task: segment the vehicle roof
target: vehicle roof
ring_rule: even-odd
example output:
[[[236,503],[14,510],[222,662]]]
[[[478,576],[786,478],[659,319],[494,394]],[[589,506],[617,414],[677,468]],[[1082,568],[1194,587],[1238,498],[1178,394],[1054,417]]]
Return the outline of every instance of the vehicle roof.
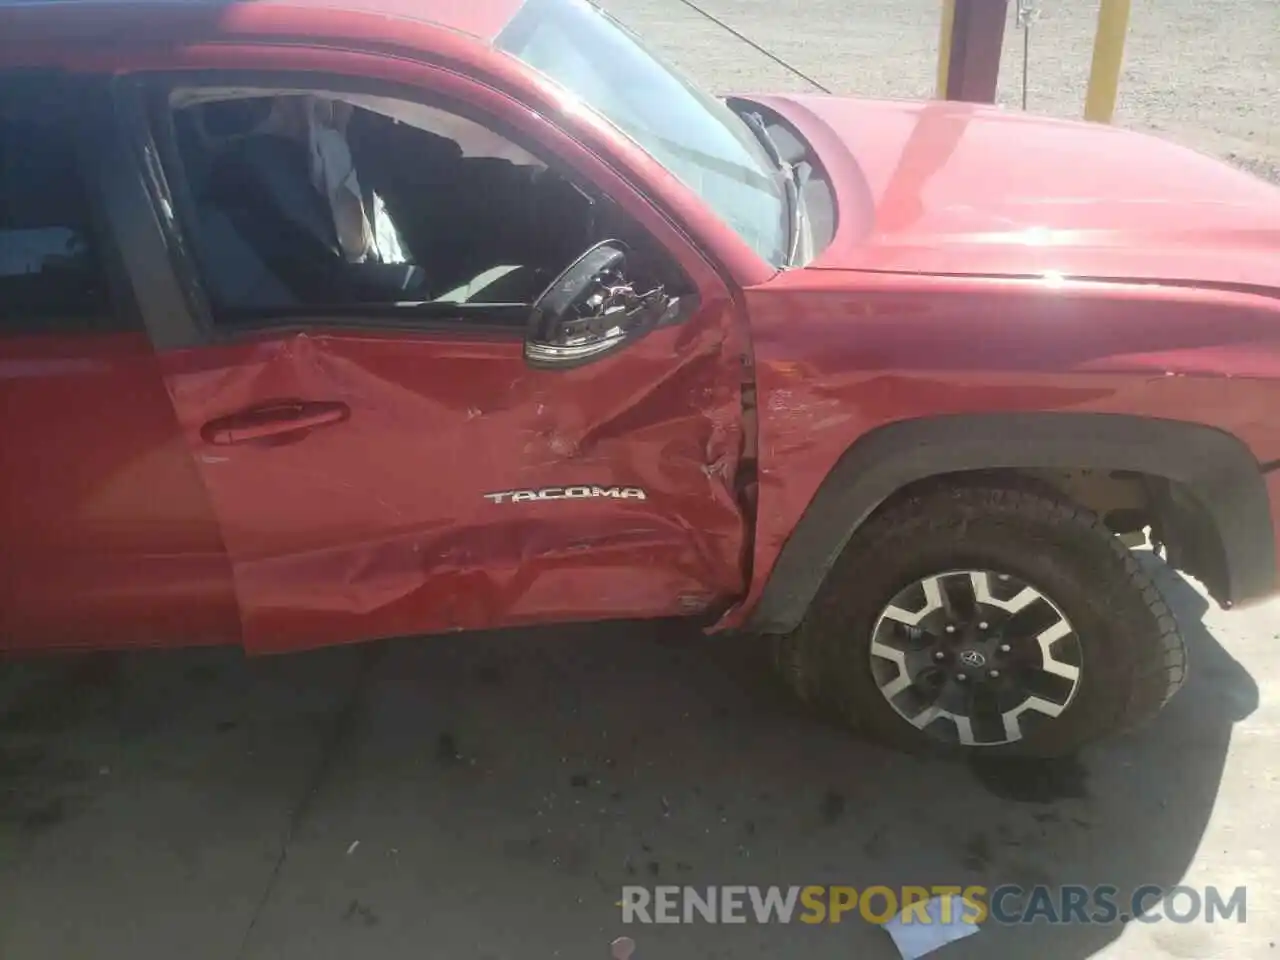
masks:
[[[283,8],[304,13],[306,9],[355,13],[419,21],[491,42],[522,5],[525,0],[0,0],[0,14],[18,13],[26,25],[40,24],[49,26],[48,39],[56,39],[61,33],[76,32],[74,12],[92,13],[94,20],[143,20],[158,32],[171,35],[171,27],[193,20],[192,13],[208,14],[211,10],[230,11],[238,7]]]

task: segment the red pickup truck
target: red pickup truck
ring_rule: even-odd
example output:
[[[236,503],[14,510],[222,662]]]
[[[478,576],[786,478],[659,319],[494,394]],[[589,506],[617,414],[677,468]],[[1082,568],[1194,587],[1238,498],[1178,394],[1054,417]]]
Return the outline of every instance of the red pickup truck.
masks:
[[[235,643],[253,655],[380,638],[560,621],[681,616],[773,637],[779,669],[802,697],[905,748],[1054,755],[1155,714],[1187,676],[1179,627],[1131,544],[1147,537],[1226,607],[1275,591],[1280,411],[1280,190],[1214,160],[1141,134],[951,103],[874,102],[825,96],[709,96],[586,0],[315,0],[16,3],[0,1],[0,642],[6,651]]]

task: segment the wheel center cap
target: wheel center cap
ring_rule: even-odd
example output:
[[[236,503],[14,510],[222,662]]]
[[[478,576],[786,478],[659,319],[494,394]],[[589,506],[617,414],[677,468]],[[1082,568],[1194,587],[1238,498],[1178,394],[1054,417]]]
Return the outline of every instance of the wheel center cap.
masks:
[[[979,668],[985,665],[987,658],[983,653],[975,649],[966,649],[960,653],[958,658],[960,663],[966,667],[975,668]]]

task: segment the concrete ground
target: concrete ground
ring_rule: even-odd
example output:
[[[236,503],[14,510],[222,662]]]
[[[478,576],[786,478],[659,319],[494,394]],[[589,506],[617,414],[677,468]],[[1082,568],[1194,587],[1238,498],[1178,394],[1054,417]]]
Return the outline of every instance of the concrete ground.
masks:
[[[962,767],[923,762],[860,743],[801,714],[770,685],[750,644],[707,641],[672,623],[570,628],[395,643],[249,662],[233,650],[112,655],[7,665],[0,672],[0,957],[4,960],[237,960],[606,958],[617,935],[636,939],[636,959],[896,957],[886,933],[853,919],[834,927],[623,927],[615,904],[622,884],[978,883],[1248,886],[1248,922],[984,929],[938,958],[1277,958],[1280,923],[1272,904],[1280,846],[1273,815],[1280,746],[1280,603],[1230,615],[1209,608],[1193,587],[1167,572],[1161,577],[1189,637],[1193,669],[1188,686],[1155,723],[1067,764]],[[1271,174],[1280,162],[1280,5],[1273,0],[1137,0],[1119,121],[1154,128]],[[930,92],[937,24],[934,0],[706,0],[705,5],[838,91],[909,97]],[[721,90],[804,87],[675,0],[611,0],[609,5],[705,82]],[[1032,108],[1078,116],[1095,4],[1048,3],[1033,41]],[[1015,98],[1020,54],[1011,46],[1002,99]]]
[[[956,766],[919,761],[859,742],[800,713],[770,684],[752,645],[705,640],[672,623],[544,630],[386,644],[251,661],[230,650],[111,655],[6,665],[0,685],[0,957],[10,960],[170,958],[187,960],[608,958],[614,937],[633,936],[638,960],[895,957],[887,933],[854,918],[834,927],[623,926],[616,904],[622,884],[983,884],[1248,885],[1248,922],[985,929],[937,953],[938,958],[1190,958],[1275,959],[1280,923],[1272,906],[1280,844],[1273,817],[1280,713],[1280,603],[1226,616],[1212,609],[1185,580],[1161,575],[1187,633],[1194,666],[1189,684],[1155,723],[1073,761],[1056,764]]]

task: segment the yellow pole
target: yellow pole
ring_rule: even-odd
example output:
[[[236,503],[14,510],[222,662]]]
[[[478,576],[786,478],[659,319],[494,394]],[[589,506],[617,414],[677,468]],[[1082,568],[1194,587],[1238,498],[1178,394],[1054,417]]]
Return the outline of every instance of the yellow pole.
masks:
[[[936,99],[946,99],[953,27],[954,25],[955,0],[942,0],[942,11],[936,84]]]
[[[1109,123],[1113,120],[1131,5],[1131,0],[1101,0],[1091,70],[1085,104],[1085,120]]]

